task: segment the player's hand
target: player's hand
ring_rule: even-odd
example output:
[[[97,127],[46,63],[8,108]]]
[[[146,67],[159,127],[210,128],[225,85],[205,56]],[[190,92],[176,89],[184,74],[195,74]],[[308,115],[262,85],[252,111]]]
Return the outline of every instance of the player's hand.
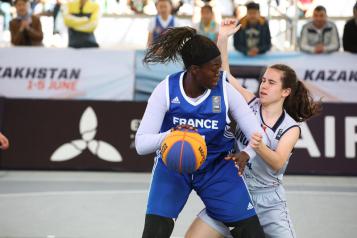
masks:
[[[259,53],[259,49],[257,48],[253,48],[249,50],[247,54],[249,55],[247,56],[255,56]]]
[[[25,30],[23,29],[28,29],[30,26],[30,21],[28,20],[22,20],[20,24],[20,29]]]
[[[257,151],[258,150],[260,149],[263,144],[262,135],[260,133],[256,132],[254,132],[250,140],[249,144],[253,149]]]
[[[198,131],[197,128],[194,127],[190,125],[184,124],[180,125],[179,125],[174,128],[173,127],[173,131],[178,130],[186,129],[190,130],[198,132],[196,131]]]
[[[238,175],[241,176],[242,176],[247,163],[248,162],[250,158],[248,154],[246,152],[242,151],[241,152],[233,154],[230,154],[225,157],[225,160],[233,160],[235,164],[235,166],[238,170]]]
[[[227,38],[232,35],[236,33],[240,28],[240,25],[236,25],[238,24],[238,20],[236,19],[224,19],[221,24],[221,26],[219,32],[219,37],[224,38],[224,37]]]
[[[0,148],[4,150],[9,148],[9,142],[7,138],[1,133],[0,134]]]

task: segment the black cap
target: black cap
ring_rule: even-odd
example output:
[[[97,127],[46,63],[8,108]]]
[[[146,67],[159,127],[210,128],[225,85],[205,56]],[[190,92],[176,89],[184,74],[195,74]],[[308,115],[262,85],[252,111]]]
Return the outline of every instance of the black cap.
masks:
[[[259,12],[260,8],[260,7],[258,3],[253,2],[250,2],[246,3],[246,6],[247,10],[258,10]]]

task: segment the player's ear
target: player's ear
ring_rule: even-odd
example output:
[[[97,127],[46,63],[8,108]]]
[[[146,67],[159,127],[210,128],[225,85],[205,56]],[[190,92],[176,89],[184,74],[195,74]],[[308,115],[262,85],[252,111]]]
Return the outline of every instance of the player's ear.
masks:
[[[200,69],[200,67],[196,65],[191,65],[189,69],[193,75],[196,75],[197,73]]]
[[[291,88],[285,88],[287,89],[283,89],[283,93],[282,96],[286,98],[287,97],[289,96],[291,92]]]

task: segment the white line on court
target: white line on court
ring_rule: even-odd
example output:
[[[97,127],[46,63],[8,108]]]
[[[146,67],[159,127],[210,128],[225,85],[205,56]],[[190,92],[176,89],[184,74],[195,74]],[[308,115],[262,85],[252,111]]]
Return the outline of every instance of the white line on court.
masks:
[[[128,190],[112,191],[108,191],[102,190],[100,191],[66,191],[46,192],[38,192],[18,193],[8,193],[0,194],[0,197],[12,197],[33,196],[48,196],[69,195],[82,195],[89,194],[94,195],[92,194],[99,195],[105,195],[126,194],[146,194],[149,192],[146,190]]]
[[[119,190],[115,191],[111,190],[110,191],[104,190],[100,190],[102,191],[66,191],[44,192],[39,192],[17,193],[6,193],[0,194],[0,198],[3,197],[12,197],[35,196],[49,196],[70,195],[85,195],[89,194],[94,195],[107,195],[134,194],[147,194],[149,190]],[[287,191],[287,194],[296,195],[302,194],[307,195],[319,195],[344,196],[357,196],[357,192],[342,192],[336,191],[338,192],[330,191]]]
[[[304,194],[305,195],[321,195],[342,196],[357,196],[357,192],[349,192],[331,191],[288,191],[287,194],[296,195]]]

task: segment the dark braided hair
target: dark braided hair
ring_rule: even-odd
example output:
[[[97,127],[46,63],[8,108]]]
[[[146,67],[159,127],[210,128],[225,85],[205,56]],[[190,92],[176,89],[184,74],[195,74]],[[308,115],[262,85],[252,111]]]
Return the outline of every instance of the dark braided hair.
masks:
[[[154,63],[161,63],[176,62],[182,60],[186,70],[192,65],[197,65],[199,66],[207,62],[220,55],[219,50],[215,43],[208,38],[204,36],[196,34],[196,30],[190,27],[178,27],[174,28],[169,28],[148,48],[144,57],[143,62],[147,64]]]
[[[304,121],[317,114],[321,111],[321,102],[315,102],[312,97],[309,91],[302,82],[298,79],[296,74],[294,70],[288,66],[283,64],[276,64],[269,67],[270,68],[278,70],[283,72],[282,83],[282,88],[285,89],[290,88],[291,90],[290,94],[285,100],[283,106],[287,112],[295,121],[300,122]]]

